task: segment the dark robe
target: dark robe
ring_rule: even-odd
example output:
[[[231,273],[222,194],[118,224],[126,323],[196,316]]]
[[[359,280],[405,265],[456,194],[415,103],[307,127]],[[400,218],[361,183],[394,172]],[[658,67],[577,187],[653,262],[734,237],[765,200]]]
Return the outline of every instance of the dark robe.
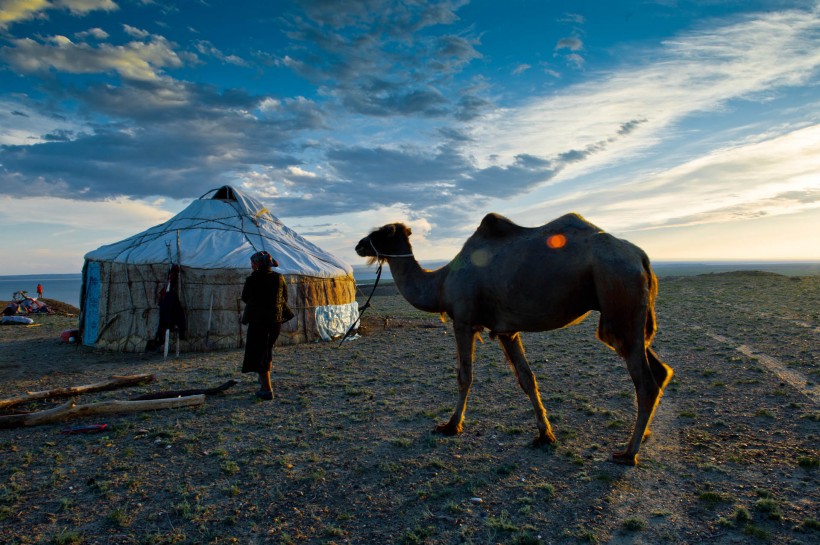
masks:
[[[186,337],[186,321],[185,314],[179,295],[179,279],[180,269],[178,265],[174,265],[169,273],[167,283],[163,287],[159,295],[159,312],[160,318],[159,323],[155,337],[156,342],[160,344],[164,343],[165,335],[165,331],[169,330],[178,334],[179,338],[184,340]]]
[[[242,294],[242,299],[246,304],[244,318],[248,326],[242,372],[266,373],[270,371],[272,366],[272,355],[273,347],[279,335],[282,321],[282,310],[288,299],[286,282],[281,275],[271,270],[257,269],[246,279]]]

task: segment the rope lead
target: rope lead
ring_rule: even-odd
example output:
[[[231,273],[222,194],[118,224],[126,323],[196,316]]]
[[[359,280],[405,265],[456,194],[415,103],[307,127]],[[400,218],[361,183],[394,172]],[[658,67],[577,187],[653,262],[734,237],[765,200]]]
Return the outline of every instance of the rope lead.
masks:
[[[341,346],[348,337],[356,325],[360,322],[361,318],[365,311],[369,308],[371,299],[374,294],[379,282],[381,275],[384,262],[380,261],[378,266],[376,279],[372,290],[367,300],[360,310],[357,318],[349,328],[341,340],[337,348],[341,347]]]

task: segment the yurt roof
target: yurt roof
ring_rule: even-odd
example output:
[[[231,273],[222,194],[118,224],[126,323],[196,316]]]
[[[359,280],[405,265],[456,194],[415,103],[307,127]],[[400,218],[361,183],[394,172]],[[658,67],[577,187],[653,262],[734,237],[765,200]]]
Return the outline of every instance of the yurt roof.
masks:
[[[268,211],[259,201],[230,186],[224,186],[206,193],[168,221],[116,243],[105,245],[86,254],[85,260],[136,264],[177,263],[184,267],[203,269],[249,269],[249,258],[255,252],[265,250],[272,254],[279,264],[277,271],[281,273],[330,278],[352,274],[352,268],[346,263],[307,240],[285,225]]]

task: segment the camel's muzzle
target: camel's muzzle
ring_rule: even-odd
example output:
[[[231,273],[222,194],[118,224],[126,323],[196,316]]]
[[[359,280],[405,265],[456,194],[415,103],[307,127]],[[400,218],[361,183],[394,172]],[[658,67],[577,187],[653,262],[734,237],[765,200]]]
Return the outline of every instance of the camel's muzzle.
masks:
[[[367,257],[375,255],[372,251],[370,244],[367,244],[367,238],[364,238],[356,245],[355,250],[358,255],[362,257]]]

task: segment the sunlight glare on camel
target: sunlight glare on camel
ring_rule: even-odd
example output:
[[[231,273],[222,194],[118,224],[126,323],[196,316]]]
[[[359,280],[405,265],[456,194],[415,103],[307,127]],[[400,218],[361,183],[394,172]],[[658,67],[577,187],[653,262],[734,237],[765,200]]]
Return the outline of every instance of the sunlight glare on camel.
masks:
[[[475,266],[480,267],[485,267],[489,264],[490,258],[490,254],[486,250],[480,249],[473,252],[470,257],[471,261]]]
[[[548,237],[547,242],[548,247],[552,249],[559,249],[565,246],[567,241],[566,237],[562,234],[556,234]]]

